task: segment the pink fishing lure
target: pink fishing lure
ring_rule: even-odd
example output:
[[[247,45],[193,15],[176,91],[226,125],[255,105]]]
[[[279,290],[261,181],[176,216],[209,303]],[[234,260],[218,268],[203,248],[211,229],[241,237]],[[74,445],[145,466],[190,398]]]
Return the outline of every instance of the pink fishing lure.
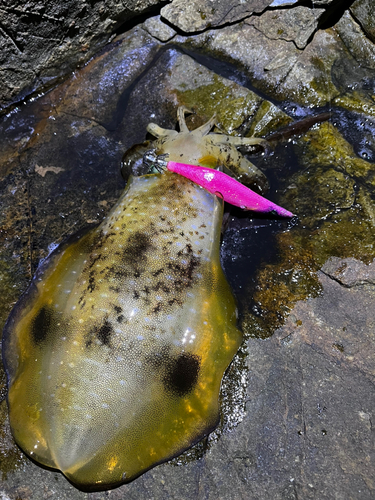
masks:
[[[214,194],[221,197],[227,202],[243,209],[266,213],[269,212],[274,212],[278,215],[285,217],[293,217],[294,214],[270,201],[248,188],[233,178],[219,171],[199,166],[180,163],[170,161],[165,165],[169,171],[174,172],[187,178]]]

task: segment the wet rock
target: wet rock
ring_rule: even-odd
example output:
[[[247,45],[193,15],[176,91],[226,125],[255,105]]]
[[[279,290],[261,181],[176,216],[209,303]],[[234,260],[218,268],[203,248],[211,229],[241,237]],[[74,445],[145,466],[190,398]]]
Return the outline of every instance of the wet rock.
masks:
[[[245,313],[242,328],[250,334],[266,337],[273,334],[274,329],[282,325],[286,317],[298,301],[319,296],[322,291],[317,273],[331,256],[352,257],[368,263],[373,260],[373,247],[375,243],[373,229],[375,214],[372,201],[374,181],[372,163],[357,157],[351,146],[330,123],[324,122],[308,132],[299,140],[295,141],[295,150],[301,162],[301,169],[291,176],[284,185],[279,186],[281,193],[280,203],[293,211],[299,218],[299,222],[288,231],[277,234],[274,243],[279,249],[279,255],[274,263],[270,257],[267,263],[259,267],[256,284],[248,282],[248,295],[252,297],[252,302],[244,307]],[[312,204],[311,189],[314,193]]]
[[[271,7],[292,6],[297,4],[300,3],[299,0],[273,0],[272,4],[269,6]],[[318,6],[325,6],[331,4],[335,2],[335,0],[312,0],[312,2],[313,6],[317,5]]]
[[[229,80],[218,76],[213,72],[198,64],[191,58],[187,56],[180,56],[175,62],[170,78],[166,78],[165,85],[169,92],[175,95],[178,101],[190,109],[196,110],[199,115],[209,118],[215,113],[217,114],[217,124],[220,130],[236,135],[240,129],[243,135],[254,135],[263,136],[272,130],[290,122],[290,118],[278,108],[268,101],[261,98],[253,92]],[[218,109],[217,105],[218,102],[222,103]]]
[[[369,94],[366,90],[360,88],[361,84],[358,77],[357,84],[358,90],[347,92],[339,96],[334,99],[335,104],[344,108],[351,111],[362,114],[358,117],[363,124],[362,127],[363,128],[365,124],[363,120],[367,121],[375,116],[375,107],[374,103]],[[346,81],[350,82],[347,86],[353,86],[353,81],[350,76]],[[367,73],[367,82],[368,80],[368,71]],[[364,114],[367,118],[363,118]]]
[[[345,45],[357,63],[368,68],[375,69],[375,45],[365,34],[360,24],[354,20],[349,11],[346,11],[336,26],[337,31],[339,34]]]
[[[218,58],[220,57],[241,65],[248,72],[248,76],[255,85],[265,91],[269,88],[277,89],[280,84],[296,62],[300,52],[293,43],[282,40],[271,40],[253,26],[250,19],[240,25],[236,24],[232,26],[225,27],[217,31],[211,30],[186,40],[196,48],[204,46],[206,52]],[[185,43],[186,39],[182,37],[177,37],[176,42]]]
[[[203,48],[206,53],[229,60],[242,66],[253,84],[264,93],[271,87],[276,93],[278,98],[293,101],[300,106],[311,105],[322,106],[341,94],[345,85],[358,85],[358,80],[369,87],[369,70],[372,66],[374,47],[370,40],[364,35],[359,26],[347,11],[333,30],[317,31],[317,26],[321,23],[328,23],[330,19],[329,11],[318,7],[312,8],[298,6],[288,9],[268,9],[259,16],[250,16],[241,23],[223,27],[219,30],[210,30],[193,37],[175,37],[176,43],[188,43],[197,48]],[[352,61],[348,56],[348,49],[353,55]]]
[[[120,2],[111,1],[104,4],[71,0],[62,4],[50,0],[46,3],[35,0],[26,3],[20,0],[9,2],[2,0],[0,4],[0,23],[2,27],[0,33],[0,111],[15,100],[22,97],[45,85],[49,86],[59,78],[73,70],[76,66],[85,62],[101,47],[105,45],[119,26],[123,23],[160,2],[156,0],[143,0],[135,2],[131,0]]]
[[[245,2],[238,0],[193,0],[187,3],[185,0],[173,0],[172,2],[161,9],[161,16],[173,25],[186,33],[190,33],[202,31],[209,27],[215,27],[242,20],[254,13],[259,13],[265,10],[273,0],[252,0]]]
[[[80,225],[98,222],[119,193],[123,183],[119,174],[119,167],[122,153],[136,141],[138,126],[129,129],[126,123],[126,109],[133,80],[143,72],[145,62],[151,62],[158,48],[146,32],[134,29],[126,36],[114,42],[110,52],[106,51],[97,56],[82,70],[38,101],[29,103],[19,121],[17,112],[4,117],[0,126],[4,145],[1,149],[1,170],[3,186],[0,203],[2,207],[3,249],[7,256],[12,256],[6,276],[13,276],[13,265],[17,265],[30,277],[34,272],[40,258],[45,256],[49,245],[56,237],[58,242]],[[143,135],[149,117],[145,117],[141,130]],[[89,83],[81,87],[82,78],[86,78]],[[104,198],[107,193],[112,193],[109,200]],[[100,175],[98,181],[92,182],[96,175]],[[108,65],[109,54],[113,64]]]
[[[340,90],[340,94],[337,98],[336,103],[346,102],[347,104],[343,106],[352,108],[367,114],[373,115],[373,101],[370,97],[371,89],[375,80],[375,71],[362,66],[353,56],[346,54],[340,54],[334,62],[332,66],[332,80],[336,88]],[[352,105],[348,105],[351,100]]]
[[[302,103],[308,99],[316,105],[323,105],[325,100],[335,95],[335,89],[329,81],[330,68],[346,49],[338,37],[328,35],[328,31],[313,37],[319,22],[329,22],[331,5],[337,5],[333,2],[316,2],[314,8],[295,6],[291,8],[270,9],[270,0],[259,0],[252,2],[216,3],[179,5],[180,0],[176,0],[162,8],[162,15],[147,19],[145,29],[159,41],[167,42],[174,38],[175,32],[168,23],[174,24],[176,29],[191,33],[225,25],[223,29],[206,31],[192,39],[181,37],[177,41],[199,47],[204,46],[206,51],[212,54],[218,53],[250,69],[249,75],[263,92],[270,87],[278,87],[278,98],[290,100],[292,93],[296,102]],[[79,22],[75,19],[68,43],[60,43],[59,48],[54,48],[54,41],[44,42],[40,48],[32,37],[33,44],[24,43],[24,52],[18,55],[10,37],[5,41],[13,51],[10,57],[3,51],[4,68],[2,73],[9,87],[3,86],[5,95],[14,96],[9,99],[4,97],[2,106],[42,86],[50,86],[58,76],[64,75],[95,52],[124,20],[156,4],[156,0],[148,0],[144,3],[117,7],[113,10],[111,6],[98,8],[98,13],[92,12],[88,6],[80,7],[79,14],[83,17]],[[357,35],[357,27],[343,27],[345,43],[355,47]],[[69,5],[64,16],[63,27],[75,17],[73,6]],[[37,16],[46,23],[58,22],[50,19],[42,8]],[[9,15],[7,23],[15,23],[16,19]],[[371,55],[371,45],[364,49]],[[33,13],[31,8],[22,18]],[[96,21],[95,15],[106,21]],[[299,52],[307,46],[311,50]],[[23,57],[27,62],[18,64]],[[325,78],[326,82],[325,88],[321,83]],[[59,21],[58,11],[54,14]],[[245,25],[240,24],[241,19],[245,21]],[[75,57],[69,59],[72,52]],[[298,82],[296,91],[294,82]]]
[[[334,104],[340,108],[336,115],[336,123],[338,128],[343,135],[351,144],[355,152],[359,158],[373,162],[375,159],[375,108],[374,101],[372,97],[375,84],[375,71],[363,68],[352,58],[348,58],[344,61],[341,57],[335,63],[332,69],[333,79],[337,88],[342,89],[342,93],[333,100]]]
[[[302,317],[302,308],[297,311],[294,318],[297,322],[291,335],[284,329],[279,331],[274,338],[261,344],[256,340],[249,342],[250,381],[254,383],[254,396],[250,398],[246,408],[257,420],[262,419],[262,426],[254,426],[246,440],[248,451],[256,451],[258,476],[258,485],[276,498],[302,498],[313,499],[317,496],[329,499],[334,481],[336,494],[345,498],[351,490],[362,499],[370,499],[373,485],[366,472],[371,454],[370,408],[367,403],[373,394],[370,380],[354,368],[343,372],[335,358],[335,348],[323,353],[314,343],[304,343],[310,334],[309,323],[303,321],[309,314],[318,316],[329,338],[333,318],[328,309],[323,306],[323,300],[313,299],[313,303],[305,302],[305,313]],[[347,430],[352,429],[357,437],[351,441]],[[248,485],[254,489],[254,483],[248,475]],[[263,397],[265,387],[272,397]],[[353,394],[353,386],[361,388]],[[279,490],[273,485],[279,480]],[[336,307],[332,301],[329,306]],[[267,378],[269,372],[274,374]],[[257,442],[257,447],[251,444]]]
[[[357,0],[350,6],[350,11],[354,17],[356,21],[360,26],[370,40],[375,44],[375,22],[373,12],[373,5],[371,0]]]
[[[339,94],[331,79],[331,67],[337,59],[343,57],[347,53],[346,48],[334,30],[318,31],[304,50],[299,50],[294,41],[287,41],[283,39],[272,39],[254,26],[254,18],[249,18],[240,25],[227,26],[217,31],[209,31],[186,40],[196,48],[204,46],[205,51],[217,57],[223,57],[234,63],[242,66],[250,81],[260,90],[265,93],[271,87],[278,99],[291,101],[301,106],[322,106]],[[185,43],[186,39],[180,36],[174,39],[179,43]]]
[[[272,4],[270,4],[270,7],[276,7],[287,6],[291,6],[296,4],[300,1],[298,0],[273,0]]]
[[[352,258],[344,259],[340,259],[336,257],[331,257],[324,265],[321,270],[324,273],[347,288],[368,284],[375,285],[375,261],[371,262],[369,265]]]
[[[161,21],[160,16],[156,16],[150,18],[145,21],[143,25],[145,30],[152,36],[158,40],[163,41],[161,42],[166,42],[172,39],[176,35],[176,31],[165,23]]]
[[[278,40],[294,41],[296,45],[299,49],[303,49],[316,31],[319,21],[320,16],[326,11],[320,8],[312,9],[307,7],[299,6],[291,9],[281,10],[275,10],[264,12],[262,16],[253,18],[250,22],[255,27],[263,33],[267,37],[271,39]]]
[[[375,366],[374,359],[371,353],[375,340],[373,327],[375,318],[372,312],[375,295],[375,291],[372,277],[368,280],[364,277],[373,275],[373,263],[364,268],[363,264],[353,259],[330,259],[319,274],[319,280],[322,286],[322,293],[320,297],[311,300],[305,304],[301,303],[297,304],[284,326],[277,334],[282,343],[288,344],[301,341],[313,347],[339,365],[343,362],[350,371],[356,368],[366,377],[373,379],[375,372]],[[344,275],[347,269],[349,274]]]

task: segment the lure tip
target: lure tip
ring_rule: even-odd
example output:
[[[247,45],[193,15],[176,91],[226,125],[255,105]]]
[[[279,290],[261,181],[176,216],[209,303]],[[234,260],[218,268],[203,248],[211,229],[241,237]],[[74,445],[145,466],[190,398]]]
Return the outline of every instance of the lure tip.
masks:
[[[278,216],[279,215],[283,217],[286,217],[291,218],[295,217],[295,214],[281,207],[280,206],[276,212]]]

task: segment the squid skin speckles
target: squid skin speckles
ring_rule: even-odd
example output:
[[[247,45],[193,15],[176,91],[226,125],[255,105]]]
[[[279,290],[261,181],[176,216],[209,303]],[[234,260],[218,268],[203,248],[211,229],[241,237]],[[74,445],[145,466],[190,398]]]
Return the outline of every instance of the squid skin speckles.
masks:
[[[121,198],[101,224],[84,235],[74,237],[56,249],[40,267],[29,288],[16,305],[7,321],[3,338],[3,356],[8,378],[8,400],[11,429],[17,443],[34,460],[46,466],[60,470],[75,484],[83,488],[102,489],[131,480],[150,468],[179,454],[205,436],[217,425],[219,417],[218,399],[222,377],[241,341],[242,335],[236,327],[236,308],[234,299],[220,265],[219,250],[223,206],[222,200],[177,174],[166,172],[130,178]],[[185,125],[184,110],[179,109],[180,134],[150,126],[158,138],[154,145],[162,153],[174,154],[183,147],[179,143],[182,136],[192,141],[184,153],[184,161],[199,164],[199,158],[225,155],[220,139],[235,157],[226,135],[208,134],[214,122],[190,133]],[[254,170],[255,183],[266,183],[259,171]]]

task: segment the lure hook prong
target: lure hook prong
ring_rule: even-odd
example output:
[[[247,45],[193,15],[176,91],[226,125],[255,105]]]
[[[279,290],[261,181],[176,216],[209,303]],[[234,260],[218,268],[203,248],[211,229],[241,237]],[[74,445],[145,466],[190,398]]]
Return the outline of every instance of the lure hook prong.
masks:
[[[167,157],[169,156],[166,152],[166,154],[157,155],[155,149],[153,149],[146,152],[143,157],[143,162],[145,165],[149,167],[149,173],[150,173],[155,169],[160,173],[162,173],[167,167]]]

